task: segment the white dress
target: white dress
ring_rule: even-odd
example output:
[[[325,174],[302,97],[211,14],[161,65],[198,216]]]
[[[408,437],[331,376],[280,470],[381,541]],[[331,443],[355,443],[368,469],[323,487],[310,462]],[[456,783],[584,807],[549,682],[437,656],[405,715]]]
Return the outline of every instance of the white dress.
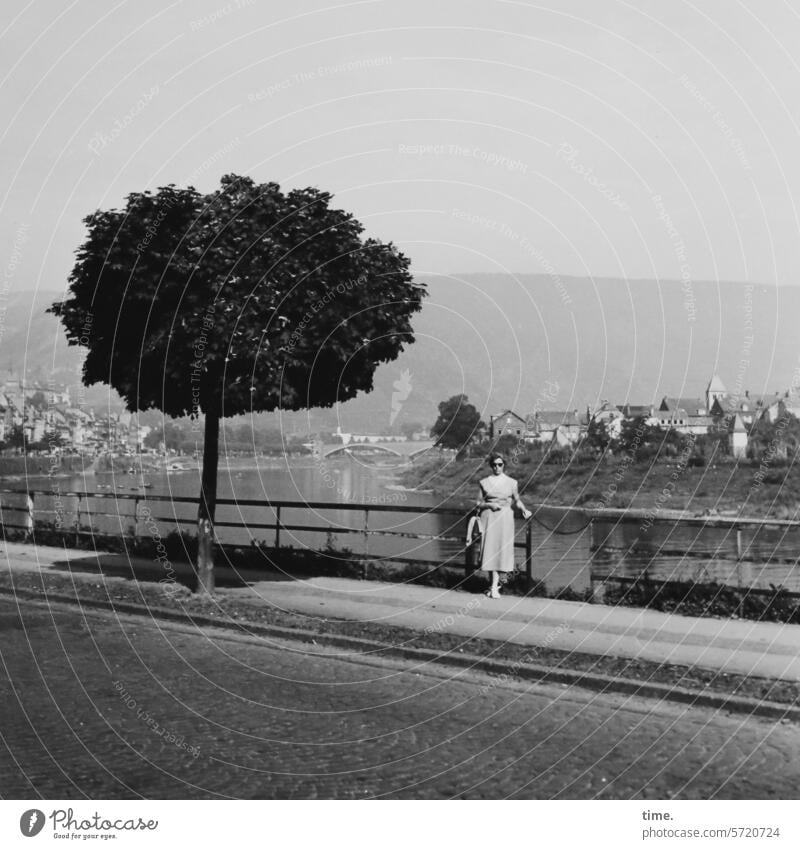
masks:
[[[517,481],[504,474],[490,475],[479,482],[482,501],[500,503],[501,509],[497,511],[487,507],[481,510],[480,519],[483,536],[481,567],[483,571],[513,572],[515,567],[514,546],[515,525],[512,506],[518,499]]]

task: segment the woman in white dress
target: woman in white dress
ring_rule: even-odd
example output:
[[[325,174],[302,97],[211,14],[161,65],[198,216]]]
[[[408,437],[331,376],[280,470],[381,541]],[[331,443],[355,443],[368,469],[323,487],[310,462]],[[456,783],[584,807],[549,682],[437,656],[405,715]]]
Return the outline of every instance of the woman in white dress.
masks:
[[[477,504],[483,538],[481,570],[491,572],[491,585],[486,595],[492,598],[500,598],[500,573],[513,572],[515,563],[514,552],[514,520],[513,507],[518,508],[526,520],[532,515],[520,499],[517,482],[504,473],[505,461],[501,454],[492,454],[489,459],[491,474],[480,481],[480,497]]]

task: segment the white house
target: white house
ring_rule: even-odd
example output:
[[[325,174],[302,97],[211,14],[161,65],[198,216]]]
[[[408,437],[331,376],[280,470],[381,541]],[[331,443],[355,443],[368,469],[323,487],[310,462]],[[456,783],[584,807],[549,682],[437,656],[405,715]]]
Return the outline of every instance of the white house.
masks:
[[[527,438],[541,442],[548,442],[552,441],[561,446],[575,444],[579,439],[584,429],[577,410],[570,411],[539,411],[527,417]]]
[[[617,439],[621,431],[624,416],[618,407],[612,405],[607,401],[603,401],[600,408],[592,412],[587,407],[587,422],[594,421],[605,425],[607,433],[611,439]]]
[[[729,446],[730,452],[733,457],[738,459],[746,457],[748,442],[748,432],[742,417],[737,413],[731,421],[729,428]]]

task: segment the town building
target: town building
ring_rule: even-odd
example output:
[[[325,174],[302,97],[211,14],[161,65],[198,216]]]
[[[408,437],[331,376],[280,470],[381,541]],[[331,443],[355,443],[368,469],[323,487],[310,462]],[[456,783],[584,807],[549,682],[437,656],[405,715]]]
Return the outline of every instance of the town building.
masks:
[[[504,435],[511,435],[521,439],[525,437],[527,429],[526,420],[508,408],[500,414],[490,416],[489,431],[489,438],[494,441]]]
[[[707,434],[714,425],[714,419],[708,412],[706,401],[700,398],[686,397],[687,398],[665,396],[654,415],[657,419],[657,424],[664,429],[672,429],[685,434],[701,435]]]
[[[654,413],[654,405],[650,404],[634,404],[626,403],[616,407],[622,414],[625,419],[631,420],[637,418],[644,418],[648,424],[656,424]]]
[[[742,459],[747,456],[748,442],[748,429],[743,420],[741,415],[737,413],[730,422],[728,432],[728,445],[730,454],[737,459]]]
[[[577,410],[569,411],[537,411],[526,417],[524,437],[529,441],[543,443],[551,443],[564,447],[577,443],[586,426],[586,422],[582,421]]]
[[[728,395],[727,390],[719,376],[715,372],[706,389],[706,410],[710,412],[716,400],[723,399]]]
[[[603,400],[599,408],[593,412],[587,407],[586,417],[588,422],[594,421],[605,426],[606,431],[611,439],[616,439],[620,433],[625,416],[618,407],[609,403],[607,400]]]

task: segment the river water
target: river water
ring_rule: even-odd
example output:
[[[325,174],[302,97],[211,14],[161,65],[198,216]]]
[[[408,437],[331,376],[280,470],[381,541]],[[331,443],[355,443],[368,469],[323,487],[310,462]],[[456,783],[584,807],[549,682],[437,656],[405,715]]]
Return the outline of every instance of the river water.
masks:
[[[280,545],[319,549],[330,543],[339,550],[346,547],[358,554],[368,552],[372,560],[407,558],[463,565],[464,513],[438,514],[429,511],[442,505],[433,494],[400,490],[397,483],[398,467],[344,457],[335,460],[279,462],[254,460],[251,468],[219,470],[219,499],[301,502],[297,507],[281,509],[281,524],[320,527],[320,531],[281,529]],[[553,528],[556,523],[542,513],[543,523],[532,522],[534,578],[544,581],[549,591],[568,586],[580,592],[591,585],[592,576],[635,576],[647,569],[653,577],[710,580],[766,586],[779,583],[795,591],[800,590],[800,578],[793,564],[749,565],[743,581],[741,566],[731,557],[674,555],[591,552],[591,531],[581,523]],[[156,520],[162,535],[179,527],[192,533],[200,485],[198,470],[139,474],[125,472],[28,478],[27,487],[59,491],[59,497],[36,496],[36,517],[47,522],[58,518],[63,527],[74,525],[78,501],[69,491],[100,492],[106,497],[92,500],[94,529],[112,533],[129,533],[133,525],[134,499],[114,496],[139,496],[137,533],[147,534],[147,515]],[[265,505],[257,506],[219,505],[217,512],[217,537],[223,542],[246,545],[255,540],[273,546],[276,531],[258,526],[275,524],[275,510]],[[399,536],[363,535],[365,512],[343,508],[346,504],[370,506],[368,526],[401,534],[446,537],[435,541]],[[4,494],[1,498],[6,522],[20,521],[7,508],[24,504],[22,496]],[[696,532],[687,530],[685,551],[696,545]],[[517,521],[519,544],[525,540],[523,522]],[[517,563],[523,565],[524,548],[517,548]],[[319,502],[341,505],[328,508],[307,505]],[[86,501],[82,502],[81,524],[86,524]],[[7,488],[24,489],[24,483],[6,483]],[[392,507],[415,508],[414,512],[392,511]],[[152,496],[170,496],[167,502],[153,501]],[[184,497],[192,500],[188,504],[171,500]],[[238,523],[244,527],[228,527],[223,523]]]

